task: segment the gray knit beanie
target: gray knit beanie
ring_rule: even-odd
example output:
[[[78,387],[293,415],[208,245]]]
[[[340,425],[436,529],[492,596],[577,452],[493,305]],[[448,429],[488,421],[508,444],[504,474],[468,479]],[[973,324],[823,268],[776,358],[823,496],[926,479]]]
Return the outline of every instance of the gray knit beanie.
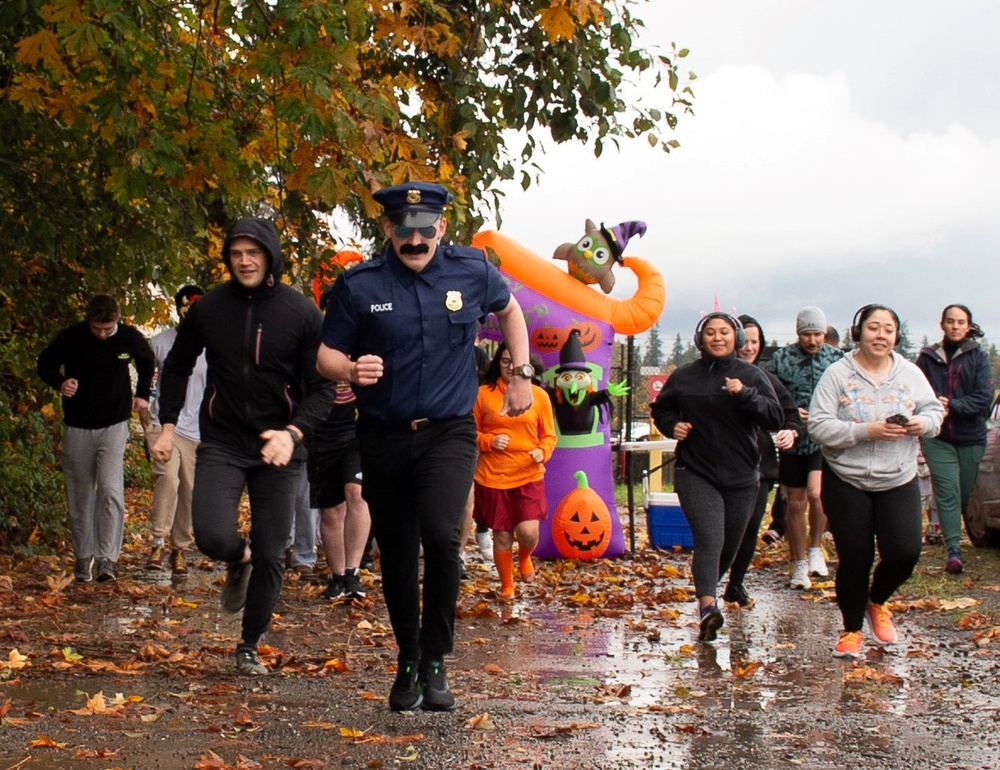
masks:
[[[823,311],[817,307],[813,306],[805,306],[798,312],[796,322],[796,333],[815,331],[825,332],[827,327],[827,322],[826,317]]]

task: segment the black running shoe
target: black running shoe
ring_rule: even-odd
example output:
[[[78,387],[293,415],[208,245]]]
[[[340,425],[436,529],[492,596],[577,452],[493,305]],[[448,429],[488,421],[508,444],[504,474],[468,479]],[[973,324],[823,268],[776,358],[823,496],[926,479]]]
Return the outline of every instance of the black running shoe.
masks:
[[[734,603],[745,609],[749,609],[753,607],[754,601],[748,594],[744,586],[728,583],[723,596],[723,600],[728,603]]]
[[[222,589],[220,600],[223,608],[227,611],[233,613],[239,612],[245,606],[248,583],[252,569],[251,562],[228,565],[226,579]]]
[[[328,581],[327,587],[320,595],[323,599],[334,602],[343,600],[348,596],[346,585],[345,576],[341,575],[332,575]]]
[[[109,559],[101,558],[96,560],[95,568],[97,573],[96,578],[96,582],[110,582],[116,580],[115,569],[115,563]]]
[[[249,647],[239,646],[235,654],[237,673],[243,676],[264,676],[270,672],[260,661],[257,651]]]
[[[344,576],[344,591],[350,598],[362,600],[366,598],[366,591],[361,581],[358,569],[348,569]]]
[[[698,637],[699,641],[711,642],[716,639],[718,629],[724,625],[724,618],[722,614],[718,609],[717,605],[713,604],[705,607],[701,609],[701,616],[699,633]]]
[[[423,701],[421,706],[424,710],[437,711],[450,711],[456,708],[455,698],[448,685],[445,666],[441,659],[422,661],[420,669],[420,681],[423,687]]]
[[[417,669],[416,661],[400,661],[398,665],[397,674],[389,694],[389,706],[394,711],[410,711],[420,706],[423,699]]]

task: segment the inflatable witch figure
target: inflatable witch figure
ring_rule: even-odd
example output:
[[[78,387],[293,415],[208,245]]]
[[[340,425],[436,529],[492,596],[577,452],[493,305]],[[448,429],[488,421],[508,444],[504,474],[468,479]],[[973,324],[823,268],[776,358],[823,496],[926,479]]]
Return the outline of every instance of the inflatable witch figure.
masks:
[[[611,398],[625,391],[624,384],[610,382],[615,334],[634,336],[654,326],[664,307],[666,292],[662,276],[652,263],[623,253],[631,237],[645,233],[645,224],[634,220],[599,229],[588,219],[584,237],[556,248],[555,258],[568,261],[569,273],[498,232],[478,232],[472,244],[483,249],[506,278],[528,321],[531,352],[541,360],[543,385],[553,400],[558,444],[546,466],[545,482],[549,519],[541,526],[535,556],[587,560],[621,556],[625,551],[625,541],[616,506],[610,440]],[[607,295],[614,283],[612,268],[630,270],[639,282],[634,296],[622,299]],[[482,334],[491,339],[500,339],[499,328],[489,319]],[[592,288],[596,283],[604,292]]]

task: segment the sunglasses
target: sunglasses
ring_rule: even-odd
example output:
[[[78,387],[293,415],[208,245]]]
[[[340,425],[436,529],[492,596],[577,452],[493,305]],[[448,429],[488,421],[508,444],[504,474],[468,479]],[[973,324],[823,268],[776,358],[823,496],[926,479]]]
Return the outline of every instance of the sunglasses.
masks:
[[[412,227],[401,225],[394,225],[393,232],[395,237],[401,239],[407,239],[411,237],[414,231],[418,231],[422,238],[429,239],[434,238],[437,234],[438,228],[436,223],[425,227]]]

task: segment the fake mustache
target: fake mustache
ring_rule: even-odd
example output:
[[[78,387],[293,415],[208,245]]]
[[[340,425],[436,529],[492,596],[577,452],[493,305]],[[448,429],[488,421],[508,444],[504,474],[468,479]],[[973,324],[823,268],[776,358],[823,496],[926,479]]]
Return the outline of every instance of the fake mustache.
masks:
[[[429,245],[424,243],[416,244],[405,243],[400,246],[399,251],[400,255],[421,255],[429,253]]]

